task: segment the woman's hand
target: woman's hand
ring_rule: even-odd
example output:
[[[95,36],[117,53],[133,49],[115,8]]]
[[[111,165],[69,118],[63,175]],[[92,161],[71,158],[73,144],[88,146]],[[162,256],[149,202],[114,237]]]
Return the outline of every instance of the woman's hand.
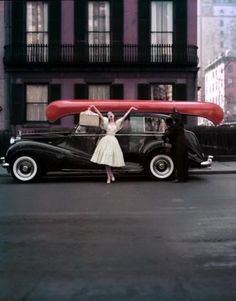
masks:
[[[139,110],[135,107],[131,107],[130,109],[135,111]]]
[[[92,105],[88,107],[88,111],[89,110],[93,109],[91,108],[95,109],[95,107],[96,106]]]

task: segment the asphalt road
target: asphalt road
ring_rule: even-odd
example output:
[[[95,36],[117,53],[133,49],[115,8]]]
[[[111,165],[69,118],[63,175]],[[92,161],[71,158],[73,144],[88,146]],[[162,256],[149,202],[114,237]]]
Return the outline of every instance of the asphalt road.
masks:
[[[236,174],[190,176],[190,182],[184,183],[160,182],[148,181],[139,177],[120,178],[116,183],[107,185],[102,178],[46,179],[36,184],[16,184],[8,177],[0,177],[0,301],[48,301],[73,300],[86,301],[134,301],[173,301],[202,301],[236,301]]]

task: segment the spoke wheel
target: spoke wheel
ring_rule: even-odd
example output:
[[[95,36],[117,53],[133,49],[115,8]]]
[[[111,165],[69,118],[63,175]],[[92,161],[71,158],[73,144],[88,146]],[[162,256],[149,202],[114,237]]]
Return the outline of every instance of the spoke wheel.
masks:
[[[149,162],[149,172],[151,176],[155,179],[158,179],[163,180],[168,178],[173,174],[174,168],[174,164],[172,158],[167,155],[161,154],[156,155],[152,156]]]
[[[35,180],[39,175],[39,166],[37,162],[33,157],[29,156],[21,156],[17,158],[16,158],[13,162],[11,170],[13,177],[17,180],[21,182],[27,182]]]

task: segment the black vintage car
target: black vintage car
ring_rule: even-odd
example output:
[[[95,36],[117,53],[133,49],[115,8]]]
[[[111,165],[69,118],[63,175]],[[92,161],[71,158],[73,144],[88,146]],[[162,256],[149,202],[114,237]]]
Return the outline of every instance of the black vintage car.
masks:
[[[11,139],[11,145],[7,151],[5,158],[1,158],[3,167],[7,168],[15,179],[20,182],[29,182],[35,180],[49,172],[72,172],[84,170],[96,170],[103,169],[103,166],[92,163],[90,159],[98,141],[105,133],[103,130],[97,127],[86,127],[78,125],[69,132],[56,131],[28,134],[23,134]],[[124,170],[127,172],[135,167],[141,172],[145,172],[155,179],[159,180],[163,180],[171,177],[174,170],[174,163],[172,159],[170,150],[171,145],[163,141],[163,137],[166,127],[165,120],[170,116],[166,115],[153,113],[134,113],[127,118],[122,129],[116,136],[122,148],[127,166],[123,168],[116,169],[120,171]],[[211,166],[212,160],[211,156],[205,157],[202,151],[199,143],[194,133],[186,130],[186,135],[188,143],[190,167],[207,167]]]

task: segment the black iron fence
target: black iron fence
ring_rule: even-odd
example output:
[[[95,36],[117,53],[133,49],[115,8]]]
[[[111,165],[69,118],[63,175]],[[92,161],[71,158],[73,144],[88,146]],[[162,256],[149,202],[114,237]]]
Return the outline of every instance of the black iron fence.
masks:
[[[233,127],[227,126],[210,127],[204,126],[196,126],[188,129],[195,133],[198,138],[203,150],[206,155],[213,155],[215,160],[223,161],[232,160],[236,160],[236,126]]]
[[[56,65],[71,65],[75,66],[89,64],[110,64],[125,65],[146,64],[150,65],[157,64],[162,64],[187,65],[196,66],[198,63],[197,50],[197,46],[190,45],[186,46],[168,45],[138,45],[132,44],[100,45],[91,45],[85,44],[71,45],[58,45],[32,44],[28,45],[24,44],[18,45],[5,45],[4,62],[6,66],[13,66],[29,64]]]

